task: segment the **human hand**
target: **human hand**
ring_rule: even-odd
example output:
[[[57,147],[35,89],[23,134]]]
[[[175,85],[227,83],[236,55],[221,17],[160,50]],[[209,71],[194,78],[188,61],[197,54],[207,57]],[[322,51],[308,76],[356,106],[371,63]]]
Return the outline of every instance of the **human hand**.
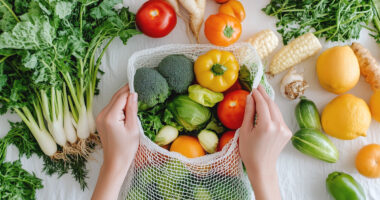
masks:
[[[282,115],[278,107],[267,94],[262,86],[258,86],[260,88],[252,90],[252,95],[247,96],[247,100],[244,117],[244,120],[240,129],[239,149],[243,161],[247,167],[252,167],[256,169],[270,169],[276,166],[276,162],[281,152],[292,136],[291,132],[283,120]],[[256,125],[254,125],[255,112],[257,116]]]
[[[97,117],[96,120],[97,129],[99,133],[103,149],[103,166],[110,170],[124,170],[125,174],[133,160],[138,148],[139,142],[139,133],[137,111],[137,93],[130,93],[129,86],[126,85],[114,94],[110,102],[100,113]]]
[[[281,194],[279,186],[276,165],[277,160],[281,152],[292,136],[291,132],[284,122],[280,111],[276,104],[274,103],[266,93],[262,86],[258,86],[260,88],[252,90],[252,94],[247,96],[247,100],[243,122],[239,132],[239,149],[241,157],[247,169],[248,176],[254,191],[256,200],[267,200],[265,199],[277,200],[281,199]],[[255,114],[257,115],[256,124],[254,124]]]

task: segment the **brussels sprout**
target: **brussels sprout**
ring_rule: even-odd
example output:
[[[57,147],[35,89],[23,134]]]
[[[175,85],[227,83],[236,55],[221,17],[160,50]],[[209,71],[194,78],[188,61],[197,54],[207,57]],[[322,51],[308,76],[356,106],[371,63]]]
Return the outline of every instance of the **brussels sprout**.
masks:
[[[219,139],[218,139],[217,135],[213,132],[209,130],[202,130],[198,135],[198,139],[201,145],[205,151],[211,154],[211,153],[215,153],[217,149]]]

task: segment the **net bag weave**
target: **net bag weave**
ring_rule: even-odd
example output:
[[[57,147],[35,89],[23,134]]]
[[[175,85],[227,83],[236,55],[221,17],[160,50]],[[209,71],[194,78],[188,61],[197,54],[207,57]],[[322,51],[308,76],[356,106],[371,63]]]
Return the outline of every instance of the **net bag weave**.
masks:
[[[133,200],[168,199],[194,199],[205,200],[210,199],[221,200],[225,199],[232,200],[238,200],[253,199],[253,192],[246,174],[244,171],[237,144],[238,134],[238,130],[234,138],[224,147],[222,151],[197,158],[189,159],[175,152],[170,152],[154,143],[149,138],[145,136],[140,123],[140,144],[135,158],[128,172],[120,197],[123,199]],[[266,80],[261,62],[254,48],[249,43],[239,43],[225,48],[202,44],[173,44],[145,50],[134,53],[130,58],[128,64],[128,78],[131,91],[134,91],[134,79],[135,71],[139,68],[146,67],[151,68],[156,67],[161,60],[168,55],[177,54],[182,54],[195,61],[199,55],[203,54],[212,49],[226,50],[232,52],[237,59],[240,65],[252,66],[251,68],[255,78],[252,85],[255,89],[260,83],[264,86],[270,96],[273,98],[274,94],[273,90]]]

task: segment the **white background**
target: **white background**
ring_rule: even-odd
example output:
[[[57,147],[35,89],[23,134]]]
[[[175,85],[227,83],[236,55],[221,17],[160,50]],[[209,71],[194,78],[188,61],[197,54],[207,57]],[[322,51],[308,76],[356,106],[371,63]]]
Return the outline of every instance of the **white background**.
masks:
[[[312,200],[331,199],[325,188],[325,180],[329,173],[336,171],[343,171],[352,175],[363,186],[368,199],[380,199],[380,179],[369,179],[360,175],[355,168],[355,157],[360,148],[367,144],[374,143],[380,144],[380,123],[373,120],[367,136],[350,141],[345,141],[331,138],[338,148],[340,155],[339,161],[334,164],[329,164],[304,155],[299,152],[289,143],[283,152],[278,162],[280,185],[284,199],[298,200]],[[136,51],[171,43],[189,43],[186,33],[186,26],[179,18],[177,26],[167,37],[159,39],[152,39],[142,35],[134,36],[125,47],[119,39],[113,41],[105,56],[101,67],[105,72],[100,85],[100,95],[95,98],[94,109],[96,115],[105,106],[115,91],[127,82],[127,61],[131,54]],[[102,153],[99,149],[86,166],[89,170],[88,189],[82,191],[78,183],[69,175],[65,175],[59,178],[55,176],[48,176],[41,172],[42,168],[42,161],[36,157],[29,159],[22,158],[23,167],[43,179],[44,189],[37,191],[37,199],[90,199],[92,193],[95,186],[98,174],[102,161]],[[261,10],[270,0],[244,0],[243,2],[246,12],[246,18],[243,23],[243,32],[239,41],[245,41],[252,35],[260,30],[267,29],[275,30],[275,18],[266,16]],[[298,65],[296,70],[303,71],[310,86],[305,95],[316,103],[318,108],[321,112],[325,105],[337,95],[325,91],[319,84],[315,71],[315,64],[319,54]],[[279,106],[290,129],[294,132],[298,129],[294,115],[294,108],[297,102],[287,100],[279,94],[279,83],[284,74],[284,72],[269,80],[276,92],[276,102]],[[368,35],[367,31],[362,31],[360,42],[370,49],[373,55],[380,61],[380,46]],[[362,98],[368,102],[372,92],[368,84],[361,78],[360,82],[353,89],[348,92]],[[9,114],[0,117],[0,137],[4,136],[9,129],[8,120],[15,121],[20,119],[15,115]],[[125,0],[125,5],[129,6],[134,13],[145,0]],[[207,0],[206,16],[217,12],[218,5],[212,0]],[[16,160],[18,153],[17,148],[11,146],[8,150],[7,160]],[[324,49],[338,44],[326,43],[321,40]],[[201,29],[201,43],[208,43]],[[264,62],[269,63],[270,58]]]

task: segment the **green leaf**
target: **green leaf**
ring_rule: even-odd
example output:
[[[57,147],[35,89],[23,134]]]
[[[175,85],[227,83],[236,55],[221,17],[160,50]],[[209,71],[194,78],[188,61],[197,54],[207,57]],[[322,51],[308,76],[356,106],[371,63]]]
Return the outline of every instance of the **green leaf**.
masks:
[[[91,17],[95,19],[100,19],[106,17],[113,16],[117,15],[117,12],[112,8],[116,5],[122,3],[122,0],[108,0],[100,3],[98,7],[93,8],[90,12]]]
[[[34,50],[47,48],[52,46],[53,41],[55,37],[55,32],[54,28],[50,25],[48,17],[39,17],[31,16],[28,17],[29,21],[23,21],[18,23],[12,30],[13,31],[3,32],[0,36],[0,47],[3,48],[21,49]]]
[[[56,15],[61,19],[63,19],[71,14],[73,9],[73,3],[62,1],[58,2],[57,3],[55,6],[55,15]]]

